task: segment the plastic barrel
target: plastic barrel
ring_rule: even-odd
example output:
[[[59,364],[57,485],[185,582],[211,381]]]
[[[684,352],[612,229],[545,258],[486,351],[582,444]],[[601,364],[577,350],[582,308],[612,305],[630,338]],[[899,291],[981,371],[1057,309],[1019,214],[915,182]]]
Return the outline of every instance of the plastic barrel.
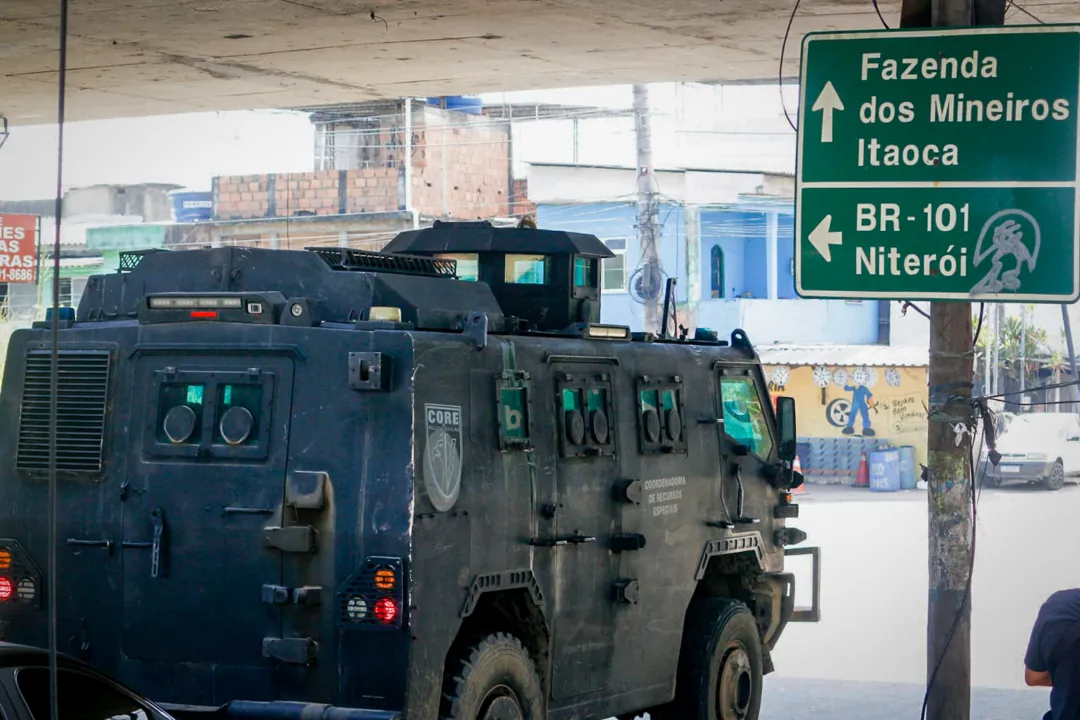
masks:
[[[900,489],[907,490],[915,488],[917,483],[916,468],[916,461],[915,448],[912,446],[900,446],[899,453]]]
[[[893,492],[900,489],[900,454],[898,449],[892,448],[881,450],[875,450],[869,453],[869,490],[877,492]]]

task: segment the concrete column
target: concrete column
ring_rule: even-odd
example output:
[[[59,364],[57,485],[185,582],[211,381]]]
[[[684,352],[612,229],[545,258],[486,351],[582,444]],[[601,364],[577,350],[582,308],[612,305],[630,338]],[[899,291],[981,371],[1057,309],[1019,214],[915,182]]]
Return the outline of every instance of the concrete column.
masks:
[[[348,230],[343,230],[339,232],[338,245],[340,247],[348,247]]]
[[[277,233],[270,233],[268,237],[268,242],[269,248],[275,250],[280,249],[280,241],[279,237]]]
[[[771,211],[766,214],[767,292],[768,299],[773,300],[778,298],[778,257],[777,253],[778,239],[778,212]]]
[[[212,248],[217,248],[222,246],[221,239],[221,235],[220,230],[214,229],[211,233],[211,240],[210,244]]]
[[[692,332],[697,326],[697,319],[696,314],[701,297],[702,274],[701,263],[700,211],[697,205],[686,205],[684,208],[685,234],[686,280],[687,316],[683,321]]]

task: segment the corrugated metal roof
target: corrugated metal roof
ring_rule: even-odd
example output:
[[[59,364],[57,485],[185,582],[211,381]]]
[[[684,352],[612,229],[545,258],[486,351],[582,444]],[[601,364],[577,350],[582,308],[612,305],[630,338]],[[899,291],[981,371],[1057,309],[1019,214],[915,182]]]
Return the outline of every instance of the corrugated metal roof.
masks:
[[[756,348],[763,365],[806,366],[828,366],[905,367],[924,367],[928,365],[928,348],[918,346],[854,345],[792,345],[782,345],[760,346]]]

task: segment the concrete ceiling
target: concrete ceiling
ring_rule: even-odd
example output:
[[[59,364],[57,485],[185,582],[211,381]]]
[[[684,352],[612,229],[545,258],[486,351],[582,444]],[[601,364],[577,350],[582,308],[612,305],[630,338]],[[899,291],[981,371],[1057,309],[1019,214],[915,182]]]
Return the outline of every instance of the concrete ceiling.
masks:
[[[777,77],[781,45],[794,0],[483,0],[70,0],[68,60],[68,120],[80,120],[218,110],[298,107],[375,99],[636,82],[769,80]],[[56,0],[0,0],[0,112],[14,125],[53,122],[56,116],[59,17]],[[803,0],[788,39],[784,76],[797,76],[800,40],[808,31],[881,27],[871,0]],[[1080,22],[1080,5],[1074,0],[1024,0],[1022,7],[1046,22]],[[879,0],[889,25],[896,25],[900,0]],[[1009,23],[1034,22],[1015,7],[1009,11]]]

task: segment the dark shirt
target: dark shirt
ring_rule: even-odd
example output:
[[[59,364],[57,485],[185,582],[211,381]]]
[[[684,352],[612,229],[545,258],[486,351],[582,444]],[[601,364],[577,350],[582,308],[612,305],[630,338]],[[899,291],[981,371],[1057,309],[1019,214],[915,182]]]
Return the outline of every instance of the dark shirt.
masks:
[[[1050,710],[1042,720],[1080,720],[1080,588],[1055,592],[1047,599],[1040,609],[1032,631],[1024,661],[1025,666],[1034,672],[1049,672],[1053,683],[1050,698]]]

